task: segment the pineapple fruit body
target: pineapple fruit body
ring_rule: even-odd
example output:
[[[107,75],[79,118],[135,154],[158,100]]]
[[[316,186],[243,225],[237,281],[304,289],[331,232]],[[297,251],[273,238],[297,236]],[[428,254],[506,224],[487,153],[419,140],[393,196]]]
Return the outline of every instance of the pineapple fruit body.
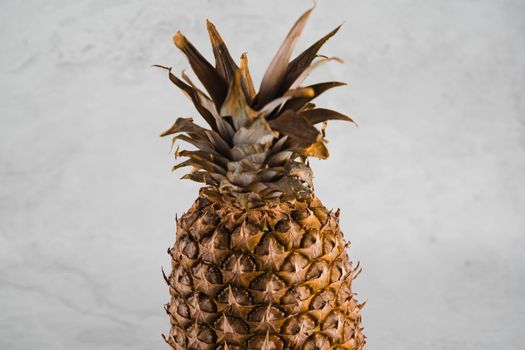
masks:
[[[172,328],[166,340],[176,350],[249,349],[268,350],[301,349],[309,350],[320,349],[363,349],[365,341],[360,326],[362,304],[358,304],[353,295],[351,283],[359,271],[359,267],[353,268],[346,252],[347,245],[338,224],[339,212],[330,212],[314,197],[250,209],[235,208],[202,192],[191,209],[177,221],[177,241],[169,251],[172,258],[172,271],[168,278],[172,298],[166,309],[170,317]]]
[[[292,60],[292,50],[312,10],[299,17],[288,34],[263,77],[259,90],[255,90],[248,66],[247,56],[243,53],[238,67],[215,27],[209,20],[207,25],[215,59],[215,66],[209,63],[179,31],[173,38],[175,45],[185,53],[193,70],[206,92],[197,87],[184,71],[180,80],[167,66],[169,79],[188,96],[208,126],[204,127],[194,123],[193,118],[179,118],[162,136],[173,135],[173,142],[183,141],[194,146],[194,150],[176,150],[175,156],[187,158],[172,168],[192,167],[191,172],[182,177],[204,184],[192,208],[177,221],[176,244],[168,250],[172,260],[172,270],[166,278],[172,299],[165,307],[171,322],[171,331],[163,338],[175,350],[227,350],[247,349],[270,350],[364,350],[365,338],[362,332],[360,311],[363,305],[357,302],[352,291],[352,281],[361,269],[353,267],[346,252],[347,246],[338,223],[339,212],[328,211],[315,196],[312,171],[308,162],[309,157],[328,158],[325,136],[326,120],[353,121],[349,117],[329,109],[316,107],[312,100],[327,90],[345,84],[338,82],[325,82],[306,86],[302,84],[310,72],[322,63],[340,59],[318,55],[319,48],[340,29],[334,29]],[[321,131],[315,126],[323,122]]]

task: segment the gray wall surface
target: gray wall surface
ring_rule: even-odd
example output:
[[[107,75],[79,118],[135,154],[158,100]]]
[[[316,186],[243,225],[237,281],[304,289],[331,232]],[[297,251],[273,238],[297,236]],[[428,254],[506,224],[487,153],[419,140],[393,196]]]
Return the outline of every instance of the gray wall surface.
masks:
[[[158,137],[179,116],[198,116],[186,98],[167,81],[165,72],[149,67],[154,63],[172,65],[177,73],[190,66],[170,40],[179,28],[211,59],[204,19],[214,21],[236,57],[247,50],[253,74],[257,83],[294,20],[311,5],[311,1],[204,1],[131,1],[1,0],[0,11],[0,350],[166,349],[159,333],[169,330],[169,322],[161,306],[169,299],[159,268],[170,269],[166,249],[175,239],[175,213],[182,214],[197,196],[198,184],[177,180],[184,172],[170,173],[173,157],[169,152],[169,141]],[[525,319],[525,5],[521,0],[320,0],[297,47],[301,50],[343,21],[345,25],[321,52],[343,57],[347,63],[324,66],[307,81],[346,80],[350,85],[320,97],[319,104],[353,115],[360,128],[334,121],[327,127],[331,159],[313,162],[317,194],[329,208],[341,208],[342,226],[352,245],[349,254],[365,268],[354,284],[359,299],[368,301],[362,315],[370,350],[454,349],[523,350],[521,337]]]

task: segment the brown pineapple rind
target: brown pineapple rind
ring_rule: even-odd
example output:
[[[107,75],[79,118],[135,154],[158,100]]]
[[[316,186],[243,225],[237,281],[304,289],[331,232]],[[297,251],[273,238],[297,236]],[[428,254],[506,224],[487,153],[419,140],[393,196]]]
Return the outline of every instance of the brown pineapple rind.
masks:
[[[172,260],[172,271],[167,279],[172,300],[165,306],[173,328],[165,338],[172,348],[178,350],[255,349],[261,350],[310,349],[332,349],[365,350],[365,338],[362,333],[360,312],[363,305],[357,302],[352,291],[352,281],[361,269],[353,267],[346,252],[347,246],[338,223],[339,212],[328,211],[315,196],[310,196],[252,209],[234,207],[203,190],[191,209],[177,221],[177,237],[175,245],[169,249]]]

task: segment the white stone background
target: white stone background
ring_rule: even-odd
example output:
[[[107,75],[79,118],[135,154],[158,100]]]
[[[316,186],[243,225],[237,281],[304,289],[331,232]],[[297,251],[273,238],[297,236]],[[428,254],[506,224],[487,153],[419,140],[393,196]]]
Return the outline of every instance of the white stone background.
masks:
[[[183,213],[196,197],[198,184],[177,180],[183,173],[170,173],[169,141],[157,136],[179,116],[196,116],[189,102],[167,79],[164,72],[149,67],[155,63],[173,65],[176,72],[190,66],[170,40],[179,28],[210,58],[204,22],[207,17],[215,22],[236,58],[246,50],[257,82],[293,21],[310,5],[311,1],[204,1],[132,1],[1,0],[0,11],[0,350],[165,349],[160,333],[170,328],[162,307],[169,297],[159,267],[170,267],[166,249],[174,240],[175,213]],[[342,56],[347,62],[323,67],[308,81],[345,80],[351,85],[327,93],[318,103],[351,114],[361,127],[333,121],[328,128],[332,158],[313,162],[317,193],[328,208],[342,208],[342,228],[352,244],[349,254],[365,268],[354,286],[360,300],[369,300],[362,315],[370,349],[409,350],[434,349],[467,350],[494,349],[523,350],[522,334],[525,321],[525,2],[517,0],[320,0],[297,48],[304,48],[338,24],[346,23],[321,53]]]

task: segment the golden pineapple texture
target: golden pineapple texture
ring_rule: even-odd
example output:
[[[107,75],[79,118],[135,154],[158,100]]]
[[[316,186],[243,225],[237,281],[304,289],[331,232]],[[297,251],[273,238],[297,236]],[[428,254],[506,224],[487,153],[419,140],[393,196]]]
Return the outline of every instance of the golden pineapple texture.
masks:
[[[172,299],[165,307],[171,323],[171,331],[163,338],[172,348],[178,350],[229,350],[246,349],[271,350],[299,349],[306,350],[364,350],[366,344],[361,325],[361,310],[364,304],[358,304],[352,291],[352,282],[360,272],[360,267],[352,265],[346,252],[348,245],[339,227],[339,212],[326,209],[315,195],[308,157],[328,158],[325,137],[326,120],[353,121],[339,112],[315,106],[311,101],[328,89],[345,84],[337,82],[327,82],[302,86],[305,79],[314,68],[323,63],[341,59],[319,55],[318,50],[339,28],[327,34],[291,61],[294,46],[312,10],[310,9],[300,17],[291,29],[267,70],[257,93],[250,76],[246,54],[242,55],[238,67],[212,22],[207,23],[215,59],[215,66],[211,65],[179,31],[174,37],[174,44],[185,53],[194,72],[206,91],[201,91],[183,71],[181,80],[166,66],[170,80],[188,96],[210,128],[202,127],[189,118],[179,118],[162,136],[174,135],[173,142],[182,141],[193,145],[194,150],[176,150],[176,156],[187,158],[173,168],[192,167],[191,172],[182,177],[205,184],[193,206],[177,220],[176,243],[168,251],[172,259],[172,271],[165,277]],[[319,123],[325,124],[321,130],[314,127]]]
[[[176,245],[169,250],[172,257],[172,272],[168,279],[173,300],[166,306],[173,326],[167,340],[174,349],[276,349],[363,349],[364,341],[360,326],[360,310],[363,305],[356,303],[350,284],[360,269],[352,267],[345,250],[347,246],[338,224],[339,213],[328,211],[317,198],[287,201],[273,207],[265,207],[249,210],[239,209],[203,193],[196,201],[191,209],[178,220]]]

